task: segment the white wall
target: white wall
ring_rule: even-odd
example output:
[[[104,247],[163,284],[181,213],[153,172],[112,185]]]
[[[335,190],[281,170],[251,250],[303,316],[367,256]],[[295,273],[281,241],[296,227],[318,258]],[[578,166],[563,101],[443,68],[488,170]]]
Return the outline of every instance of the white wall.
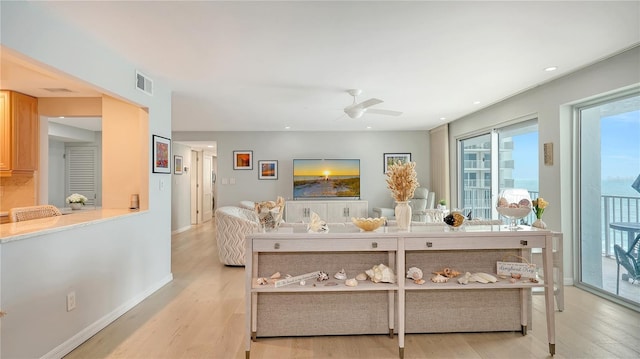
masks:
[[[544,220],[551,230],[564,232],[564,254],[565,282],[571,283],[574,277],[574,267],[572,249],[576,248],[576,236],[573,231],[572,225],[575,219],[575,209],[573,205],[577,199],[573,194],[572,172],[574,168],[572,158],[571,105],[601,95],[640,84],[640,48],[636,47],[623,53],[592,65],[569,75],[517,95],[499,103],[450,123],[450,148],[451,174],[452,202],[456,203],[458,199],[457,188],[458,177],[455,163],[458,155],[457,139],[480,129],[489,129],[505,122],[533,114],[537,116],[539,129],[539,184],[540,196],[551,203],[545,211]],[[543,161],[542,145],[550,142],[554,144],[554,161],[552,166],[544,166]]]
[[[100,329],[124,308],[141,300],[171,278],[171,187],[159,185],[169,177],[164,174],[149,174],[149,210],[139,215],[26,240],[21,245],[32,247],[29,251],[12,251],[3,243],[0,248],[0,307],[9,314],[3,318],[0,330],[0,358],[40,357],[54,351],[49,357],[56,357],[73,348],[75,335]],[[154,79],[154,96],[149,96],[135,89],[134,82],[136,66],[89,36],[86,31],[74,28],[42,10],[37,2],[4,2],[0,3],[0,32],[2,36],[3,53],[9,51],[82,80],[107,94],[149,109],[149,133],[171,138],[171,91],[161,79],[143,68],[138,68]],[[75,287],[78,300],[78,310],[65,312],[66,291]]]
[[[181,175],[172,174],[173,183],[172,184],[172,197],[171,208],[172,206],[171,226],[172,232],[179,232],[191,227],[191,213],[190,209],[191,201],[190,189],[191,163],[191,148],[185,145],[174,142],[172,144],[172,156],[179,155],[183,157],[183,166],[189,167],[189,172],[185,172]]]
[[[361,160],[361,199],[369,201],[369,216],[373,215],[371,209],[375,207],[392,207],[393,201],[390,192],[386,187],[386,176],[383,172],[383,153],[411,153],[421,186],[429,187],[430,169],[428,152],[429,140],[427,131],[369,132],[283,132],[173,132],[174,140],[188,141],[213,140],[217,142],[217,191],[216,206],[237,205],[240,200],[251,200],[256,201],[273,200],[279,195],[288,200],[292,198],[293,187],[292,160],[296,158],[353,158]],[[233,170],[233,150],[253,150],[253,170]],[[258,180],[258,160],[278,160],[278,180]],[[222,185],[223,179],[235,179],[235,185]]]

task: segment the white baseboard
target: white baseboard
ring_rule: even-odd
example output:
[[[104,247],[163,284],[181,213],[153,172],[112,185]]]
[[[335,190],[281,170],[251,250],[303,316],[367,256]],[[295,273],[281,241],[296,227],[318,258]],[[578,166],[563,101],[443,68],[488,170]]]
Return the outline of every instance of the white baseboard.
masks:
[[[192,226],[190,225],[175,230],[171,232],[172,235],[180,233],[185,231],[191,229]]]
[[[174,279],[171,273],[154,285],[122,305],[103,317],[88,326],[66,341],[43,356],[42,359],[57,359],[63,357],[121,316],[168,283]]]

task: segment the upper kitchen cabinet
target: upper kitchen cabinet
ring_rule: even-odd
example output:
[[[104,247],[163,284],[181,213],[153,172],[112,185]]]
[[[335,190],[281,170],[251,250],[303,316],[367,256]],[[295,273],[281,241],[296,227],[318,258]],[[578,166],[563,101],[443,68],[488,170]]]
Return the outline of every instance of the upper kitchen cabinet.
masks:
[[[0,176],[4,177],[19,174],[32,174],[38,168],[38,158],[39,144],[38,137],[39,133],[38,108],[38,100],[36,98],[12,91],[0,91]]]

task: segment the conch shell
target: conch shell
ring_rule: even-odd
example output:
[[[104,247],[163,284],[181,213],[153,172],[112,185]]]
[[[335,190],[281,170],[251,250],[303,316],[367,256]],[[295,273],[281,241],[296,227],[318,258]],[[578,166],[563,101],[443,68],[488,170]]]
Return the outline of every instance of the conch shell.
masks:
[[[327,233],[329,232],[329,228],[326,222],[322,220],[318,214],[314,212],[311,212],[311,222],[308,224],[307,229],[309,233]]]
[[[376,283],[384,282],[389,283],[395,283],[396,279],[393,272],[390,268],[383,264],[378,264],[380,265],[375,265],[372,269],[366,270],[366,273],[373,282]]]
[[[358,285],[358,281],[354,278],[353,278],[345,280],[345,285],[347,286],[354,287]]]

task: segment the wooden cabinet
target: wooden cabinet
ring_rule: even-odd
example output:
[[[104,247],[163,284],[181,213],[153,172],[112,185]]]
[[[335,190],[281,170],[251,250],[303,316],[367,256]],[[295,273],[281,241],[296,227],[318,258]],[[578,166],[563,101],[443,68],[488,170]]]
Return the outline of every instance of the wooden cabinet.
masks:
[[[0,91],[0,176],[10,176],[14,174],[31,174],[38,168],[39,148],[39,122],[38,115],[37,98],[11,91]]]
[[[310,220],[311,212],[315,212],[324,220],[328,223],[332,223],[351,222],[351,217],[368,217],[368,202],[359,200],[349,201],[332,200],[330,201],[288,201],[285,205],[285,218],[286,222],[295,223],[303,222],[308,223]]]

